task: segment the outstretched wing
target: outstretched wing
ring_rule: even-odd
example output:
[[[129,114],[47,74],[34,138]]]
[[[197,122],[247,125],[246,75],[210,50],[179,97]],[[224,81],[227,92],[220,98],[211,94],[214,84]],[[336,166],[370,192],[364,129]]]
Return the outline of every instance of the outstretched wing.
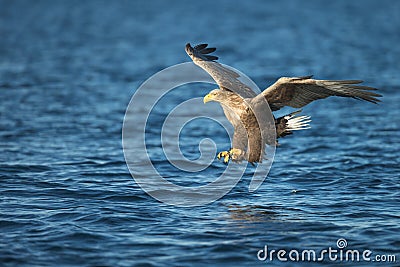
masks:
[[[276,82],[261,93],[258,97],[265,97],[273,112],[285,106],[300,108],[315,100],[322,99],[331,96],[351,97],[356,99],[365,100],[374,103],[381,102],[377,97],[381,97],[381,95],[373,92],[376,88],[358,85],[356,85],[363,82],[359,80],[317,80],[310,78],[313,76],[307,76],[303,77],[294,77],[290,78],[286,77],[281,78]]]
[[[217,48],[207,48],[208,44],[200,44],[193,47],[188,43],[185,48],[187,54],[190,56],[194,63],[206,71],[212,77],[222,90],[227,90],[232,91],[238,94],[244,98],[255,97],[256,93],[250,88],[239,80],[240,75],[236,72],[214,61],[218,59],[218,57],[209,54],[215,51]]]

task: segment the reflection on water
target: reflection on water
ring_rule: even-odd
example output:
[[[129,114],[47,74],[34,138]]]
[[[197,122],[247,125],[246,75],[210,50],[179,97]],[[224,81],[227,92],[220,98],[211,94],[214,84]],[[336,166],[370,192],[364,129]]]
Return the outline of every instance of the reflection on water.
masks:
[[[239,221],[259,222],[264,221],[275,221],[280,219],[285,216],[279,213],[280,212],[274,211],[274,207],[271,207],[256,205],[243,206],[237,205],[228,205],[228,211],[231,219]]]

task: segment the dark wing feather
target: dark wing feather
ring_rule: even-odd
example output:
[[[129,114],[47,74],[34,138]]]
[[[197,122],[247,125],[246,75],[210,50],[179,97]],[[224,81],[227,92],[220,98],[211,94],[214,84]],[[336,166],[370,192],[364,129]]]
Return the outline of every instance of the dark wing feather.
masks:
[[[381,97],[381,95],[371,91],[378,89],[370,87],[358,85],[355,85],[363,82],[359,80],[319,80],[311,79],[311,76],[307,76],[303,77],[296,77],[292,78],[282,77],[276,82],[261,93],[258,97],[265,97],[271,108],[274,112],[285,106],[288,106],[296,108],[300,108],[315,100],[322,99],[331,96],[349,97],[376,103],[381,101],[376,97]]]
[[[205,58],[210,61],[218,60],[218,57],[217,56],[209,55],[204,55]]]
[[[194,63],[206,71],[212,77],[222,90],[227,90],[232,91],[236,93],[245,98],[254,97],[256,96],[256,93],[249,87],[238,79],[241,76],[235,71],[214,61],[219,58],[213,55],[208,55],[216,50],[216,48],[207,48],[208,44],[201,44],[193,47],[188,43],[185,48],[187,54],[190,56]]]
[[[207,44],[199,44],[195,46],[194,49],[199,50],[201,50],[207,47],[209,45]]]
[[[206,49],[202,49],[201,52],[203,54],[209,54],[216,51],[216,48],[204,48]]]

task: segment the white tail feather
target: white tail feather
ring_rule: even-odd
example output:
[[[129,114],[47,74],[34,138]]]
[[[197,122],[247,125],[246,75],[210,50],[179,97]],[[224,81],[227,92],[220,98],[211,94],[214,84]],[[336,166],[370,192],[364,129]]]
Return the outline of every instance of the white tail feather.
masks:
[[[295,117],[294,114],[290,114],[284,117],[284,118],[288,120],[287,124],[287,128],[284,130],[291,131],[302,130],[309,129],[311,128],[309,124],[309,122],[311,122],[310,116],[303,116]]]

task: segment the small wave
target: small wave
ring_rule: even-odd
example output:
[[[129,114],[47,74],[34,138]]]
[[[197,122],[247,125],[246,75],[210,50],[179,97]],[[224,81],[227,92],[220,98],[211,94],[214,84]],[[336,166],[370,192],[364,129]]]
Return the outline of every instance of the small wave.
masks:
[[[19,173],[30,172],[37,173],[49,171],[51,170],[51,167],[50,167],[46,165],[37,164],[39,165],[25,164],[0,164],[0,172],[7,173]]]

